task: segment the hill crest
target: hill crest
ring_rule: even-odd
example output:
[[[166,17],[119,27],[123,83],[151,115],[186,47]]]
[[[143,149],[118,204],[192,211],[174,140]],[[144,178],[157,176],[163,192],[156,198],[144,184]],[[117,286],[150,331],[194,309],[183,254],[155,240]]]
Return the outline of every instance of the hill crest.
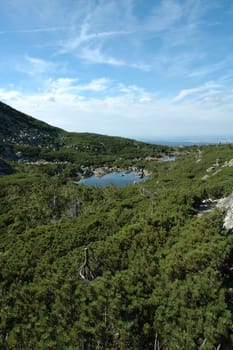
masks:
[[[61,130],[36,119],[21,112],[13,108],[2,102],[0,102],[0,143],[9,144],[27,144],[35,146],[42,146],[50,140],[56,138]]]

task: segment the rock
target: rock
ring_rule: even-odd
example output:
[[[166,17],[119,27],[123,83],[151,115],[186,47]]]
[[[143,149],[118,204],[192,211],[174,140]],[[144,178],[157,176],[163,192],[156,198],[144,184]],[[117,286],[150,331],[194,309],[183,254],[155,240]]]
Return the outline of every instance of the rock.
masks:
[[[226,214],[224,220],[223,226],[226,230],[230,230],[233,229],[233,193],[232,193],[227,197],[223,198],[218,201],[217,207],[221,208],[226,210]]]

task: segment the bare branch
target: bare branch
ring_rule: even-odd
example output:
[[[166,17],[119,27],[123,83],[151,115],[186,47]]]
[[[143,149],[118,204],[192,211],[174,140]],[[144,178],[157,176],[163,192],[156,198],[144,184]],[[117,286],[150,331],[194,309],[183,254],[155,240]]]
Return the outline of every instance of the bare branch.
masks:
[[[199,348],[199,350],[202,350],[204,347],[207,340],[206,337],[203,342]]]

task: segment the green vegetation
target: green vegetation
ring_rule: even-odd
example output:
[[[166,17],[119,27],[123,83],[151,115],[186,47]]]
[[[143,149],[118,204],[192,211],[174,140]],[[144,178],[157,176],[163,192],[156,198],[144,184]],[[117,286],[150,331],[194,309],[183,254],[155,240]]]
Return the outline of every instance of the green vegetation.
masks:
[[[170,149],[143,144],[135,141],[89,134],[66,134],[58,141],[63,144],[58,151],[49,149],[52,159],[50,163],[38,165],[34,162],[21,162],[6,157],[7,148],[4,143],[2,158],[14,168],[14,173],[0,177],[0,302],[1,306],[0,329],[0,349],[65,349],[90,350],[101,349],[138,350],[215,349],[221,344],[221,349],[231,349],[233,340],[233,236],[231,231],[223,228],[225,212],[216,207],[209,211],[200,213],[200,205],[204,199],[219,199],[233,192],[232,172],[233,146],[229,145],[194,147],[175,150],[177,160],[170,162],[159,162],[155,160],[145,160],[143,156],[156,155],[148,151],[170,152]],[[99,189],[75,185],[71,177],[84,163],[93,166],[109,159],[109,166],[119,158],[119,163],[130,165],[140,156],[143,164],[151,173],[150,180],[142,184],[134,185],[122,189],[111,186]],[[27,145],[31,160],[46,151],[46,147]],[[57,152],[66,154],[66,149],[70,151],[72,159],[68,163],[54,162]],[[10,155],[22,152],[25,145],[10,144],[11,150]],[[84,262],[84,248],[88,248],[89,255],[88,266]],[[89,267],[92,277],[87,276],[84,267]]]
[[[65,131],[46,124],[15,110],[8,106],[0,102],[0,149],[2,158],[22,164],[41,165],[46,164],[46,166],[60,164],[66,176],[70,173],[70,176],[79,176],[83,175],[83,168],[88,167],[89,172],[94,168],[102,166],[115,166],[144,165],[145,158],[150,157],[160,157],[172,152],[172,148],[150,144],[124,138],[86,133],[69,133]],[[3,169],[0,162],[0,174]]]

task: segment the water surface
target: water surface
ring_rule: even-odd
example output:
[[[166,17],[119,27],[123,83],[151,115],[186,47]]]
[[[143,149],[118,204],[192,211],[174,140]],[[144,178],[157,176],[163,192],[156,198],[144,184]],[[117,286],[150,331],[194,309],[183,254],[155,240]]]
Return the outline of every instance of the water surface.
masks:
[[[90,187],[105,187],[111,184],[115,185],[117,187],[123,187],[134,184],[146,181],[149,178],[145,176],[141,179],[136,172],[131,172],[127,173],[123,172],[112,172],[100,177],[94,175],[90,177],[82,179],[76,182],[78,184],[83,184]]]

